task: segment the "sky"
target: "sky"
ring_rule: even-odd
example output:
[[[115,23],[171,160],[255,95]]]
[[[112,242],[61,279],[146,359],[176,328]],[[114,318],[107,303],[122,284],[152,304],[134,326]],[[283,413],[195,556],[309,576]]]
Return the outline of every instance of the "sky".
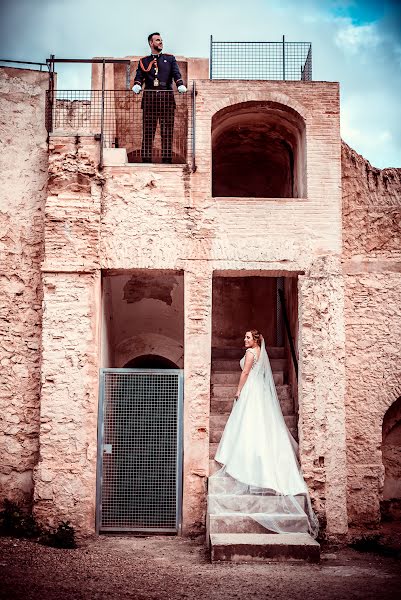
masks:
[[[183,56],[209,57],[210,34],[217,41],[280,41],[285,34],[286,40],[312,42],[314,81],[340,81],[341,99],[341,135],[346,142],[378,168],[401,167],[401,4],[398,0],[240,0],[165,0],[157,2],[130,0],[0,0],[0,58],[44,62],[52,53],[61,58],[90,58],[96,56],[121,57],[148,53],[147,36],[151,31],[161,31],[166,52]],[[90,88],[88,67],[59,67],[59,86],[68,89]]]

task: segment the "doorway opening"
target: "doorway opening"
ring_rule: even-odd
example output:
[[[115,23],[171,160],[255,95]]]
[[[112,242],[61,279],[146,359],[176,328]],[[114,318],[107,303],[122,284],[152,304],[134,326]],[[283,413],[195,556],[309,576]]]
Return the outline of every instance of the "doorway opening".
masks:
[[[212,196],[217,197],[293,198],[306,197],[306,146],[305,123],[302,117],[290,107],[274,102],[251,101],[233,105],[221,110],[214,115],[212,121]]]
[[[117,531],[179,533],[181,529],[183,440],[182,436],[183,374],[183,273],[168,271],[133,271],[104,274],[102,285],[102,365],[100,376],[97,494],[97,529],[101,532]]]
[[[383,419],[382,438],[382,454],[385,471],[385,475],[383,493],[383,498],[381,502],[381,515],[383,521],[391,522],[401,524],[401,396],[389,407]]]
[[[258,329],[264,337],[278,396],[286,423],[293,436],[297,439],[298,404],[297,377],[288,335],[290,333],[296,360],[298,355],[298,310],[297,275],[283,277],[275,274],[240,274],[233,272],[217,272],[213,278],[212,321],[212,358],[210,424],[210,473],[214,472],[218,467],[214,460],[215,453],[231,409],[240,374],[239,362],[245,352],[243,340],[245,332],[254,328]]]

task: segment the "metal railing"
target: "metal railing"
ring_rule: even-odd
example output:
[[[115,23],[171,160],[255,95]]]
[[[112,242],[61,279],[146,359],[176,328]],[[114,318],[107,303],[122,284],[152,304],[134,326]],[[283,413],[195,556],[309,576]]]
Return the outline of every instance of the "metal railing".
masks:
[[[0,66],[4,63],[11,66],[15,64],[16,65],[29,65],[38,67],[40,68],[36,70],[42,71],[42,67],[46,67],[47,70],[48,68],[48,64],[44,63],[28,61],[13,60],[7,59],[0,59]],[[22,66],[18,66],[14,68],[23,68]]]
[[[47,132],[63,136],[94,135],[101,141],[101,148],[126,148],[128,162],[135,163],[144,162],[185,164],[190,153],[194,163],[193,136],[194,127],[189,126],[191,118],[193,126],[193,98],[191,93],[181,94],[171,91],[146,91],[137,96],[131,90],[49,90],[47,94],[46,111]]]
[[[182,95],[170,90],[147,90],[136,96],[130,89],[131,60],[124,59],[56,59],[53,54],[47,61],[49,68],[49,87],[46,100],[46,126],[48,132],[64,136],[73,135],[93,135],[100,140],[100,166],[104,166],[104,148],[124,148],[127,153],[128,162],[136,163],[141,162],[186,164],[189,156],[192,155],[192,171],[196,170],[195,161],[195,85],[191,93]],[[100,77],[101,89],[81,90],[55,90],[55,63],[80,63],[101,64]],[[126,89],[106,89],[106,67],[108,63],[115,64],[121,69],[125,67],[124,83]]]
[[[312,81],[312,48],[310,42],[286,42],[284,35],[281,42],[244,42],[214,41],[211,35],[210,40],[210,79],[276,80]]]

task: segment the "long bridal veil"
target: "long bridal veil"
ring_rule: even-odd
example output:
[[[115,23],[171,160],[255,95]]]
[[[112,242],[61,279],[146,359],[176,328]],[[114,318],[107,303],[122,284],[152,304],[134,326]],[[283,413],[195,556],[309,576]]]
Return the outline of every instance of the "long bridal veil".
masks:
[[[298,444],[287,428],[281,409],[264,341],[262,341],[260,357],[252,369],[228,420],[214,459],[223,465],[221,469],[211,476],[208,499],[208,514],[224,516],[234,514],[241,515],[252,519],[270,531],[278,533],[309,533],[316,538],[318,531],[318,520],[313,511],[307,486],[303,478],[297,458]]]

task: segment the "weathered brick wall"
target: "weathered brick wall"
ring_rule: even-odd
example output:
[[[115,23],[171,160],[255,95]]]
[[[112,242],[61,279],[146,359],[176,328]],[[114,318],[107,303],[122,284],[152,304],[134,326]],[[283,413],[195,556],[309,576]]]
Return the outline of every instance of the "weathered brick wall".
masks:
[[[0,300],[1,304],[0,339],[1,389],[0,432],[0,501],[6,498],[21,502],[26,505],[30,504],[33,490],[32,472],[38,457],[41,325],[42,311],[42,289],[40,269],[44,249],[43,230],[44,208],[46,196],[48,156],[46,138],[44,93],[48,85],[47,74],[34,71],[0,67],[0,257]]]
[[[39,522],[52,526],[61,520],[70,520],[80,533],[94,532],[96,481],[98,386],[98,372],[100,359],[99,328],[100,313],[99,226],[102,177],[98,170],[99,147],[92,138],[67,138],[51,138],[50,149],[48,195],[46,202],[44,235],[45,253],[42,269],[44,286],[42,338],[40,456],[35,472],[34,513]]]
[[[384,473],[381,451],[383,418],[387,410],[401,394],[401,323],[399,319],[401,287],[401,169],[376,169],[344,143],[342,149],[343,217],[344,256],[343,264],[346,286],[345,316],[346,320],[346,414],[348,493],[348,512],[350,523],[357,526],[377,523],[380,517],[380,501],[383,487]]]
[[[41,418],[40,435],[40,459],[35,470],[34,513],[40,523],[53,527],[63,520],[70,520],[79,533],[93,532],[96,494],[97,416],[98,411],[99,323],[100,273],[61,272],[44,274],[43,352],[41,376],[42,384],[40,414]]]

